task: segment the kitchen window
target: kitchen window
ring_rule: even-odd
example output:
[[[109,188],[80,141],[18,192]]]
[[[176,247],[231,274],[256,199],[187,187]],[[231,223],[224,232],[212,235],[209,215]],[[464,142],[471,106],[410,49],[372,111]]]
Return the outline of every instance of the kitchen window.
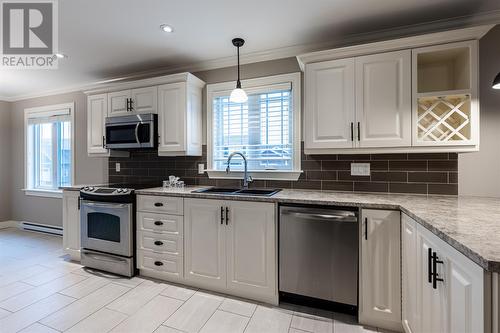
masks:
[[[241,173],[245,167],[242,158],[235,157],[231,161],[231,173],[226,175],[227,158],[233,152],[238,151],[244,154],[248,161],[248,169],[253,179],[278,179],[297,180],[300,174],[300,73],[288,74],[241,81],[243,88],[248,94],[248,101],[244,103],[233,103],[229,101],[230,92],[234,87],[234,82],[207,85],[207,99],[208,175],[212,178],[241,178]]]
[[[73,184],[73,132],[73,114],[74,106],[72,102],[67,104],[55,105],[36,108],[25,109],[25,138],[26,142],[25,153],[25,191],[27,195],[45,196],[54,197],[61,197],[61,192],[58,187],[65,186],[69,186]]]

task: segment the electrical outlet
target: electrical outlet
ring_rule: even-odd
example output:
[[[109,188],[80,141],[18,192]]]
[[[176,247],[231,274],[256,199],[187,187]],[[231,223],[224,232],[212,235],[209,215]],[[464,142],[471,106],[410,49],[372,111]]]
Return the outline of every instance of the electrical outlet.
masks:
[[[351,176],[370,176],[370,163],[351,163]]]
[[[198,164],[198,174],[203,174],[205,173],[205,169],[204,164]]]
[[[121,167],[120,163],[115,163],[115,171],[119,173],[121,169]]]

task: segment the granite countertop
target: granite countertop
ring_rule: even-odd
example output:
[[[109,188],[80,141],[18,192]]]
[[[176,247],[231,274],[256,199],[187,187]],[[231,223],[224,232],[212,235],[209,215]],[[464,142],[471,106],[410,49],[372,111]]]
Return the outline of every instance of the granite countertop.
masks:
[[[185,197],[233,200],[241,200],[282,203],[314,204],[351,206],[364,208],[397,209],[408,215],[483,268],[493,272],[500,272],[500,199],[477,197],[431,196],[396,194],[381,194],[285,189],[270,197],[242,196],[196,193],[191,192],[205,187],[190,186],[183,189],[170,189],[156,188],[137,190],[136,194],[151,195],[161,195]]]

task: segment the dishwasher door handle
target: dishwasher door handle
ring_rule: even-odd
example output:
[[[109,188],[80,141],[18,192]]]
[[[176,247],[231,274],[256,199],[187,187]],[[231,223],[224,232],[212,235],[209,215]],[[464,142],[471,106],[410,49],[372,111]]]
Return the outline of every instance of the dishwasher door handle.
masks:
[[[354,215],[341,215],[317,213],[308,213],[296,211],[288,210],[284,210],[280,213],[283,215],[288,215],[295,216],[301,218],[307,218],[318,219],[328,221],[347,222],[354,223],[358,222],[358,221],[357,217],[353,214]]]

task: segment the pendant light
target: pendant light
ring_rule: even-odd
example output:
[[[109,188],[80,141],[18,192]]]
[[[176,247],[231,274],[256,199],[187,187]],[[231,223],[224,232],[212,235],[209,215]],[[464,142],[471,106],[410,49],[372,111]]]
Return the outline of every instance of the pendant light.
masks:
[[[240,74],[240,68],[239,49],[242,45],[243,46],[245,41],[241,38],[235,38],[232,40],[232,44],[236,47],[237,47],[237,68],[238,76],[237,80],[236,87],[231,93],[230,98],[230,102],[235,103],[244,103],[248,100],[248,96],[247,95],[243,89],[241,89]]]
[[[500,73],[498,73],[493,82],[492,88],[495,89],[496,89],[500,90]]]

